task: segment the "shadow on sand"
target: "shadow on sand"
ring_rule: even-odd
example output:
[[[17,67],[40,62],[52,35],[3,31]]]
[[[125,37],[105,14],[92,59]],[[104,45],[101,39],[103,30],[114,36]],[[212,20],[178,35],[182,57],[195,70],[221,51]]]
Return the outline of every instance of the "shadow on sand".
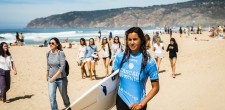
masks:
[[[165,71],[167,70],[163,70],[159,71],[159,73],[167,72]]]
[[[181,73],[175,73],[175,76],[177,76],[181,75]]]
[[[20,96],[18,97],[12,98],[6,101],[10,103],[21,99],[29,99],[33,96],[35,96],[33,94],[31,95]]]

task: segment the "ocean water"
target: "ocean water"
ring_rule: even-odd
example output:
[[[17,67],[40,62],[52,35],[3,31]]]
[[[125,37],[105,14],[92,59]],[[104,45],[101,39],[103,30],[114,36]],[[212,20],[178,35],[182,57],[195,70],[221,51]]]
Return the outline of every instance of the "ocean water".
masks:
[[[0,39],[0,42],[3,42],[12,43],[16,41],[16,32],[23,33],[23,34],[25,37],[25,45],[38,45],[43,44],[44,40],[48,40],[53,37],[55,37],[59,38],[60,41],[64,41],[67,37],[69,41],[70,42],[79,42],[80,37],[81,38],[85,38],[87,40],[90,38],[96,38],[98,35],[99,30],[101,30],[101,33],[102,37],[106,37],[108,38],[110,32],[112,32],[113,36],[118,36],[122,39],[125,35],[125,31],[129,28],[72,28],[70,29],[0,29],[0,37],[4,37],[6,39]],[[160,29],[162,28],[154,28],[150,27],[152,28],[142,28],[144,33],[147,34],[153,34],[153,32],[160,31],[164,31]]]

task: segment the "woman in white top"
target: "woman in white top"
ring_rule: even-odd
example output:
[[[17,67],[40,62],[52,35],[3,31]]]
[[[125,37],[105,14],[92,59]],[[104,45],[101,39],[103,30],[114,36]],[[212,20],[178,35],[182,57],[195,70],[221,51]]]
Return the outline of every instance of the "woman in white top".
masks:
[[[99,51],[98,51],[99,53],[102,49],[103,50],[101,56],[102,54],[103,61],[105,68],[105,72],[107,77],[108,75],[108,69],[109,63],[111,56],[111,52],[110,47],[108,41],[106,37],[105,36],[102,40],[102,43]]]
[[[112,52],[112,57],[110,63],[110,65],[111,67],[113,63],[116,56],[117,55],[124,50],[122,50],[122,45],[120,41],[118,36],[115,36],[114,39],[111,50]]]
[[[10,88],[10,79],[11,81],[10,75],[10,71],[13,70],[15,76],[17,74],[15,66],[13,62],[13,60],[10,53],[8,49],[8,47],[7,43],[3,42],[0,45],[0,92],[1,90],[0,99],[1,97],[4,104],[6,101],[6,93]]]
[[[164,48],[163,43],[162,44],[160,38],[157,38],[156,41],[157,42],[153,45],[154,49],[153,47],[154,53],[154,54],[156,62],[158,68],[158,72],[159,70],[160,64],[162,59],[164,56],[163,57],[163,52]]]
[[[80,46],[78,52],[78,62],[77,62],[79,67],[80,65],[81,67],[81,75],[83,79],[87,77],[87,75],[85,67],[86,62],[85,59],[86,44],[86,42],[84,38],[81,38],[80,41]],[[84,75],[85,73],[85,77]]]

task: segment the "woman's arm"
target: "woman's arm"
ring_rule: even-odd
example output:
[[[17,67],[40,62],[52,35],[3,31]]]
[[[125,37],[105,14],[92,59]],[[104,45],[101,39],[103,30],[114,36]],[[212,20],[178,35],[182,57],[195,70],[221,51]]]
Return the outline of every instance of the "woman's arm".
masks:
[[[179,46],[175,45],[175,52],[178,52],[178,47]]]
[[[52,77],[50,81],[51,83],[54,82],[63,71],[64,69],[65,71],[65,55],[63,51],[59,51],[59,55],[60,59],[59,57],[60,61],[60,65],[59,69],[56,74]]]
[[[158,92],[160,87],[159,86],[159,81],[157,80],[155,81],[153,81],[151,82],[152,88],[144,99],[145,100],[142,100],[140,104],[142,104],[144,107]]]
[[[169,50],[169,44],[166,51],[168,52]]]
[[[14,72],[14,75],[17,75],[17,73],[15,65],[13,61],[10,63],[12,64],[12,68]]]
[[[159,81],[157,80],[155,81],[153,81],[151,82],[152,88],[145,98],[142,100],[140,104],[134,104],[129,108],[132,110],[139,110],[143,108],[158,92],[159,90]]]
[[[100,52],[102,50],[103,46],[101,45],[99,50],[96,52]],[[96,49],[97,51],[97,46]]]

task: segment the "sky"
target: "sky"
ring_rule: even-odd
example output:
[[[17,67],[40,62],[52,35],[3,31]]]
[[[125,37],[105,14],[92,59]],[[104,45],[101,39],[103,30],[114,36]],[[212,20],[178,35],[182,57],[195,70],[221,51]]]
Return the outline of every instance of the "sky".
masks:
[[[73,11],[89,11],[96,10],[111,9],[115,8],[132,7],[143,7],[155,5],[170,4],[174,3],[190,1],[191,0],[0,0],[0,15],[1,13],[0,20],[0,29],[12,28],[23,28],[32,20],[38,18],[45,17],[56,14],[60,14]]]

